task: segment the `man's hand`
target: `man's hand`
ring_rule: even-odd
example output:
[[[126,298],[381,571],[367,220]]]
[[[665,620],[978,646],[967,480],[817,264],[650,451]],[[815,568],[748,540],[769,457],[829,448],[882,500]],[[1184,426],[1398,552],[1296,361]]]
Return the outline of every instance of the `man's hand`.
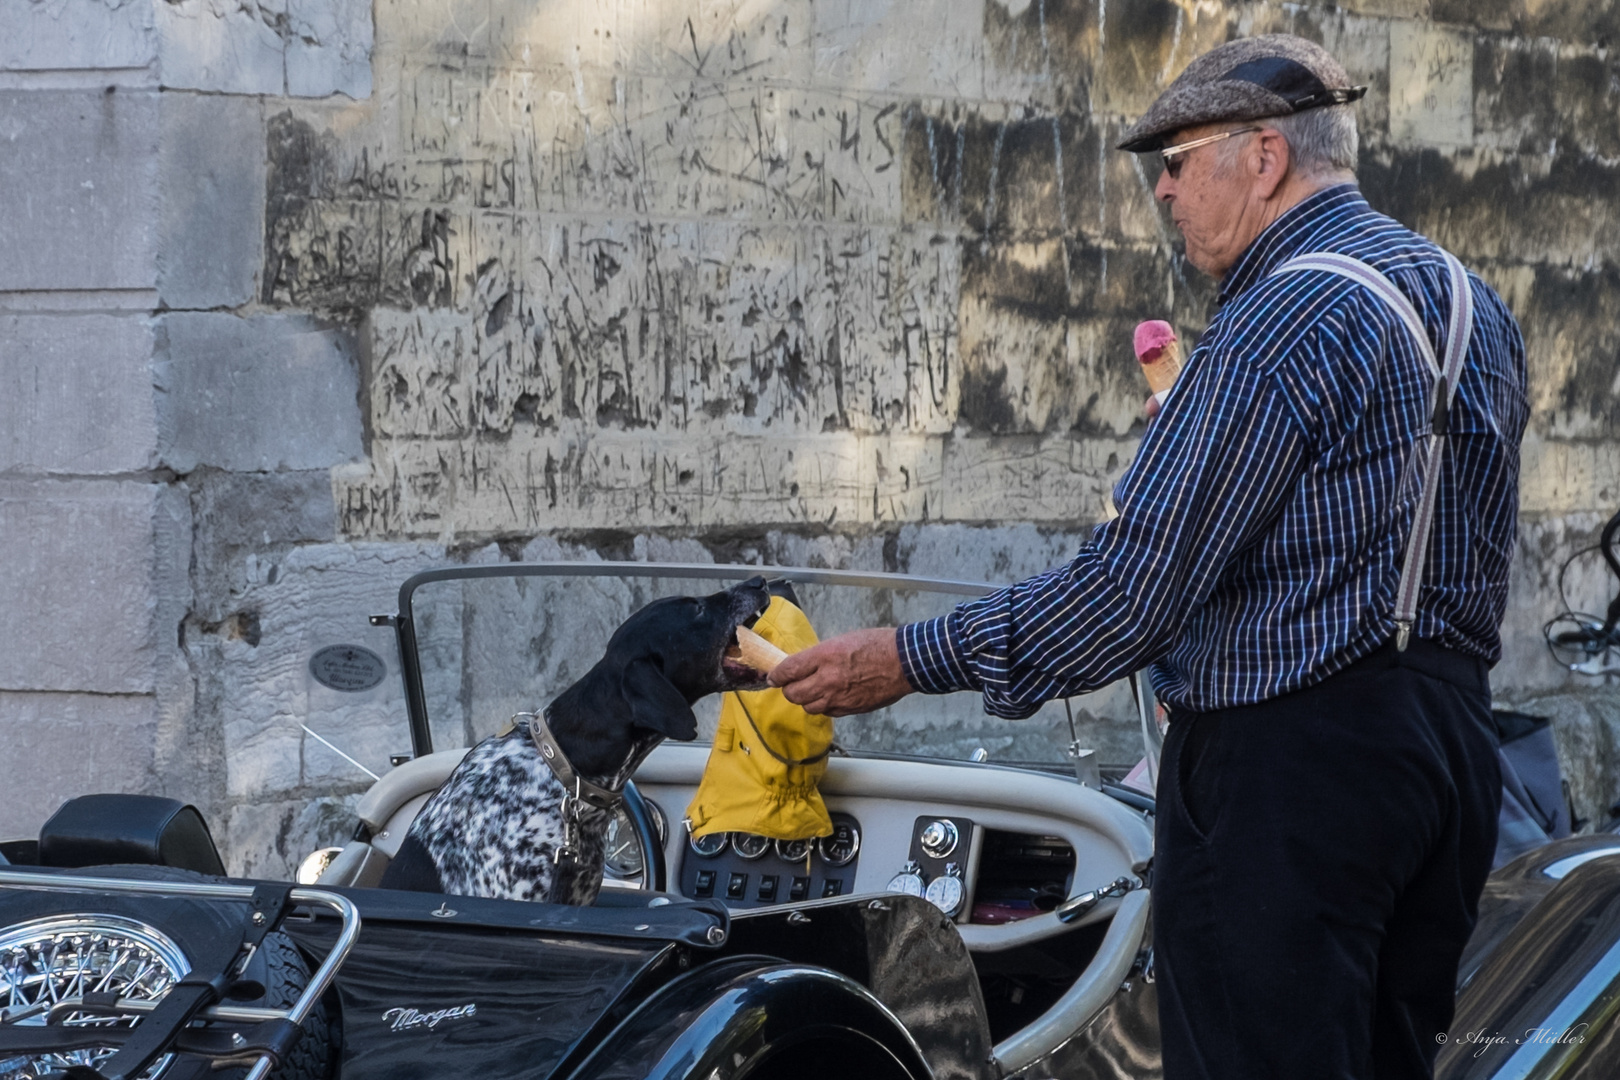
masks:
[[[1148,420],[1152,420],[1158,415],[1161,410],[1161,406],[1156,396],[1150,395],[1146,400],[1144,406],[1144,413]]]
[[[836,636],[786,658],[771,673],[770,682],[782,688],[785,698],[814,714],[842,716],[870,711],[892,703],[913,691],[901,668],[894,628],[860,630]]]

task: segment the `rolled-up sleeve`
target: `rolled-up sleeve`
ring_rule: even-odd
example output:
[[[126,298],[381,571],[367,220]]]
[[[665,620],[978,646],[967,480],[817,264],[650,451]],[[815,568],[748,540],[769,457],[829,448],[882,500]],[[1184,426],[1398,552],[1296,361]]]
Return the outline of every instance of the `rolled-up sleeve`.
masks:
[[[1191,361],[1180,385],[1146,435],[1137,456],[1114,491],[1121,516],[1102,525],[1069,563],[959,606],[947,616],[900,627],[896,634],[903,671],[915,689],[932,694],[971,689],[983,693],[986,712],[1011,719],[1029,716],[1046,700],[1096,689],[1155,660],[1170,649],[1188,617],[1210,593],[1228,560],[1276,519],[1304,462],[1307,441],[1295,412],[1274,379],[1239,357],[1223,356],[1217,348]]]

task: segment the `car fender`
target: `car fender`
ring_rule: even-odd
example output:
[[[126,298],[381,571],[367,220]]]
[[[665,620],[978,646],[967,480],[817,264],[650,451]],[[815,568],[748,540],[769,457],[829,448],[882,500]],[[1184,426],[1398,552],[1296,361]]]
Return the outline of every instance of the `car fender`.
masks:
[[[823,968],[781,962],[771,957],[742,956],[704,966],[662,987],[619,1024],[569,1076],[573,1080],[772,1080],[809,1074],[810,1063],[820,1076],[844,1069],[871,1080],[928,1080],[932,1075],[918,1047],[902,1025],[875,997],[854,981]]]
[[[1620,1074],[1620,1070],[1620,936],[1620,857],[1608,853],[1577,864],[1514,923],[1472,974],[1458,998],[1454,1021],[1441,1036],[1436,1075],[1441,1080],[1481,1080],[1510,1077],[1557,1076],[1566,1080],[1605,1080]]]

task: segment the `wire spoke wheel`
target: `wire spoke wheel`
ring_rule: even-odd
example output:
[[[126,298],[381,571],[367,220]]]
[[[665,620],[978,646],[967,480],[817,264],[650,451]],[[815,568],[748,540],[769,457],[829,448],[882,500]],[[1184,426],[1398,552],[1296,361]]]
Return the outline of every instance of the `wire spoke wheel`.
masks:
[[[86,914],[45,918],[13,926],[0,935],[0,1025],[134,1026],[136,1017],[112,1017],[75,1012],[51,1014],[58,1002],[90,993],[110,993],[122,998],[157,1002],[190,968],[182,950],[164,933],[136,920],[114,915]],[[0,1080],[31,1080],[74,1065],[96,1065],[112,1055],[113,1048],[95,1048],[62,1053],[0,1059]],[[142,1074],[142,1080],[155,1080],[167,1070],[173,1055],[164,1055]]]

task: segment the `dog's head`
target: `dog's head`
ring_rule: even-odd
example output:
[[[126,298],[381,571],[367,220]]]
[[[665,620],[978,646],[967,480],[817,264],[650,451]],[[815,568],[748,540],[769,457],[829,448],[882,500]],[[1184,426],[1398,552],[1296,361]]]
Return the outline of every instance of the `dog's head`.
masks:
[[[686,741],[697,737],[697,723],[691,705],[708,694],[734,690],[758,690],[769,684],[763,674],[726,655],[736,643],[736,628],[750,623],[769,606],[771,595],[763,578],[756,577],[706,597],[672,597],[654,601],[636,612],[616,630],[597,669],[616,681],[633,726],[661,736]]]

